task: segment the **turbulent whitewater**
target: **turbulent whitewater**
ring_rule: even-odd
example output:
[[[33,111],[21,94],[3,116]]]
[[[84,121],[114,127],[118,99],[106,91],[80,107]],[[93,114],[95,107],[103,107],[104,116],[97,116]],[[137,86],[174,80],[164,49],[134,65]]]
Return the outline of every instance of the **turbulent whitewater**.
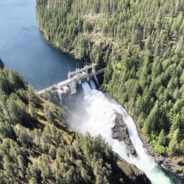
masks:
[[[125,109],[114,101],[108,98],[101,92],[95,89],[95,85],[93,81],[90,81],[90,85],[86,82],[82,84],[84,94],[82,100],[78,103],[76,108],[72,112],[72,116],[68,121],[71,127],[80,132],[84,134],[88,131],[92,136],[96,136],[101,134],[104,139],[111,145],[113,150],[117,153],[124,159],[130,163],[134,164],[140,169],[145,172],[145,173],[152,183],[153,184],[172,184],[171,180],[164,173],[159,167],[144,147],[142,142],[139,136],[137,131],[136,126],[133,120],[128,114]],[[112,130],[111,130],[115,123],[116,113],[122,114],[122,117],[128,128],[129,135],[137,153],[137,157],[134,156],[128,153],[126,146],[123,141],[119,142],[118,140],[112,139]]]

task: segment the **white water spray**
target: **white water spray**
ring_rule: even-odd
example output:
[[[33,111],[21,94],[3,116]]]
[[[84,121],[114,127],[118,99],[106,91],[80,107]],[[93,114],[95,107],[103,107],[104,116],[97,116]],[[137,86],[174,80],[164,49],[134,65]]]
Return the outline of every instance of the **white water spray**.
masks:
[[[94,88],[94,82],[90,82],[90,86],[86,81],[82,85],[84,93],[84,97],[81,103],[77,105],[77,109],[73,111],[73,116],[69,121],[70,126],[76,130],[84,134],[88,131],[92,136],[96,136],[101,134],[104,139],[112,146],[112,149],[128,162],[135,165],[145,173],[150,180],[151,180],[152,184],[172,184],[171,180],[167,177],[159,167],[152,157],[148,153],[146,149],[145,149],[137,131],[136,126],[132,118],[128,114],[124,108],[112,100],[110,100],[101,92],[95,89]],[[137,153],[137,157],[128,154],[127,149],[126,151],[126,146],[123,141],[119,142],[118,140],[112,139],[112,128],[115,124],[116,112],[122,115],[122,117],[128,128],[130,138],[134,146]],[[76,122],[76,114],[80,114],[80,118],[79,122]],[[79,112],[82,108],[84,112]]]
[[[93,80],[90,80],[90,85],[92,89],[96,89],[96,86]]]

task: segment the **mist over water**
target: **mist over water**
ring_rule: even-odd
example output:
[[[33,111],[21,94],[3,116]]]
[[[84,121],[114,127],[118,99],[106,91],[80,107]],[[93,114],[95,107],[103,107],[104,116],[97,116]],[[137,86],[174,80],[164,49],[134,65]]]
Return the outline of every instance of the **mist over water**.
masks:
[[[128,162],[135,165],[144,172],[153,184],[173,184],[170,179],[170,178],[166,176],[162,170],[148,153],[146,149],[145,149],[137,131],[136,126],[133,120],[128,114],[124,108],[111,99],[107,98],[103,93],[95,89],[95,85],[93,81],[90,81],[90,85],[86,82],[82,83],[83,92],[83,96],[80,102],[81,103],[77,103],[77,107],[72,110],[72,114],[68,121],[69,125],[75,130],[84,134],[88,132],[93,136],[101,135],[105,140],[107,142],[111,145],[112,149]],[[119,141],[112,138],[112,128],[115,124],[116,112],[122,115],[123,120],[126,124],[128,128],[130,138],[134,146],[137,153],[137,157],[130,154],[126,148],[126,146],[123,141]]]

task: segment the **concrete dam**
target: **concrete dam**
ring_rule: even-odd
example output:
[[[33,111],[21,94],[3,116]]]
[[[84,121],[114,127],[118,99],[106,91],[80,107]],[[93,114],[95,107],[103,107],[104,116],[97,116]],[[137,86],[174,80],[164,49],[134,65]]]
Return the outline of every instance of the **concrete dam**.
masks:
[[[69,97],[77,93],[78,86],[82,86],[81,85],[84,81],[88,81],[93,80],[99,88],[99,86],[98,75],[103,73],[104,71],[104,69],[96,70],[96,64],[92,63],[94,64],[88,65],[86,65],[82,68],[78,68],[74,71],[70,72],[69,70],[68,74],[67,79],[51,86],[47,88],[37,91],[37,94],[41,95],[42,94],[48,91],[52,93],[57,93],[61,101],[63,101],[64,98]]]

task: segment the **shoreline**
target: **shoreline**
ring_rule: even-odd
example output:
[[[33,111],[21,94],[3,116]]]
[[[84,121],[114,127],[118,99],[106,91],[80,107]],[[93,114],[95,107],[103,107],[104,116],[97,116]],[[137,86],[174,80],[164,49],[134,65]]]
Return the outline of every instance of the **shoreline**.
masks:
[[[171,158],[163,156],[157,153],[150,147],[148,143],[144,138],[140,129],[138,128],[133,114],[129,113],[133,119],[136,125],[138,133],[140,138],[143,143],[144,146],[148,152],[154,159],[157,164],[162,168],[168,172],[169,172],[180,180],[182,180],[182,183],[184,183],[184,170],[183,173],[176,170],[177,166],[177,164],[172,162],[174,160],[175,162],[176,158],[175,157]],[[39,28],[40,32],[41,32],[43,37],[46,39],[49,44],[58,49],[62,52],[69,55],[77,60],[81,60],[76,56],[75,52],[71,52],[67,50],[64,48],[56,47],[58,46],[50,41],[49,40],[43,31]],[[110,98],[115,101],[122,106],[124,106],[120,103],[119,103],[117,99],[116,99],[107,92],[106,90],[100,89],[108,98]],[[184,162],[184,156],[183,158],[183,164]],[[172,163],[170,166],[169,163]],[[175,167],[174,169],[171,167]],[[183,167],[184,169],[184,164]]]
[[[184,173],[181,173],[183,172],[176,169],[179,167],[181,167],[176,163],[181,161],[176,161],[182,159],[184,163],[184,156],[178,157],[172,157],[170,158],[166,156],[160,155],[162,154],[157,153],[153,150],[149,144],[144,138],[141,131],[137,126],[137,124],[136,124],[137,130],[140,138],[143,143],[143,144],[147,151],[154,159],[157,164],[164,170],[165,174],[172,174],[176,181],[177,180],[181,180],[176,183],[177,184],[179,183],[183,184],[184,182]],[[183,165],[181,169],[184,169],[184,167]],[[133,119],[135,123],[136,123],[136,122],[132,116]]]
[[[174,183],[175,184],[184,184],[184,173],[183,173],[180,171],[175,169],[180,165],[177,165],[177,162],[182,162],[177,160],[181,159],[184,163],[184,156],[180,157],[174,157],[170,158],[159,154],[155,152],[144,138],[140,129],[138,128],[133,114],[128,114],[131,116],[135,123],[138,133],[139,136],[142,142],[144,147],[149,154],[153,157],[155,161],[158,165],[163,171],[166,175],[170,175]],[[105,92],[101,91],[110,99],[113,100],[117,103],[119,104],[124,108],[122,104],[119,103],[117,99],[113,98],[106,90]],[[184,165],[183,165],[179,167],[181,167],[181,169],[184,169]]]

